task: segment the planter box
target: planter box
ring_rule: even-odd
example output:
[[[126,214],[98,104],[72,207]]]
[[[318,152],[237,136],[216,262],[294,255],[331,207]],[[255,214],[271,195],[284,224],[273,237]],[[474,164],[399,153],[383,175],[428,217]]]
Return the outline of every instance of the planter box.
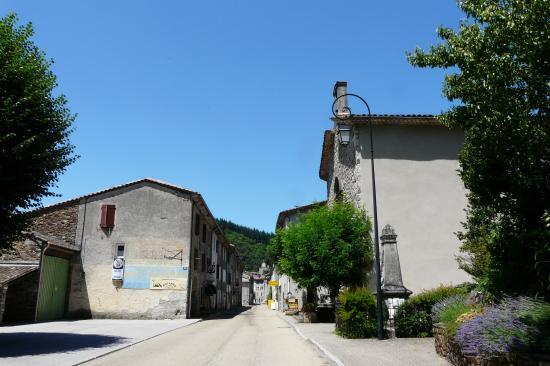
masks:
[[[447,359],[452,365],[459,366],[550,366],[550,355],[534,354],[523,354],[509,353],[500,357],[486,358],[478,356],[468,356],[463,354],[460,345],[453,339],[449,339],[445,334],[445,327],[441,324],[434,324],[433,330],[436,353]]]
[[[317,313],[315,312],[302,312],[303,318],[303,322],[306,323],[316,323],[317,321]]]

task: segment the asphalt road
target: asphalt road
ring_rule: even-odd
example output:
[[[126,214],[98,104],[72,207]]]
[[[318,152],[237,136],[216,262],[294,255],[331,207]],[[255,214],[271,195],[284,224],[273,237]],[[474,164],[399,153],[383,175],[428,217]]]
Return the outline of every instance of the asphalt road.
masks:
[[[317,349],[298,335],[290,325],[264,306],[256,306],[246,311],[208,320],[176,330],[85,363],[86,366],[99,365],[205,365],[243,366],[247,365],[274,366],[285,365],[330,365],[331,363],[321,355]]]

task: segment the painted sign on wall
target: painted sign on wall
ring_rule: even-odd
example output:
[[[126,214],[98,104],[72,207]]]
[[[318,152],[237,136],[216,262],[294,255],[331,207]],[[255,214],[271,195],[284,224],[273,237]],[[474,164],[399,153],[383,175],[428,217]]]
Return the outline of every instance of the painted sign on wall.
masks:
[[[161,289],[176,290],[180,290],[184,289],[185,281],[183,278],[150,278],[150,289],[156,289],[163,290]]]
[[[133,264],[126,263],[124,271],[124,280],[122,288],[129,289],[152,289],[152,279],[165,279],[174,282],[176,287],[175,290],[180,290],[185,288],[188,275],[188,271],[187,267],[138,264],[131,265]],[[163,286],[161,282],[154,282],[158,286]],[[168,289],[165,287],[160,287],[162,289]],[[159,290],[159,287],[154,288]]]

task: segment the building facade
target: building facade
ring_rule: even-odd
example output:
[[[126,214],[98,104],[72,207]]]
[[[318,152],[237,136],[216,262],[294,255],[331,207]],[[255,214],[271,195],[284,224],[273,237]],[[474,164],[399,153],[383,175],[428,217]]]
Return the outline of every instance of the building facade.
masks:
[[[241,305],[241,282],[242,264],[236,250],[226,239],[200,194],[174,185],[152,179],[142,179],[54,205],[36,211],[32,230],[33,236],[28,244],[40,248],[39,288],[36,304],[35,320],[45,320],[69,317],[156,319],[195,317]],[[57,293],[51,294],[50,288],[56,288]]]
[[[459,241],[454,233],[462,229],[467,204],[466,191],[458,173],[458,155],[464,140],[463,132],[443,127],[434,116],[422,115],[372,115],[375,160],[378,218],[380,229],[389,224],[399,236],[399,255],[403,284],[414,292],[444,284],[458,284],[469,280],[467,274],[459,269],[455,257],[459,252]],[[340,143],[337,133],[340,120],[333,118],[334,126],[332,130],[325,131],[319,175],[327,184],[327,199],[329,204],[343,194],[357,206],[366,209],[370,216],[373,210],[370,150],[369,117],[364,115],[353,115],[345,121],[351,128],[351,139],[347,145]],[[337,82],[332,95],[337,98],[347,93],[347,82]],[[347,107],[346,97],[341,97],[336,107],[342,109]]]

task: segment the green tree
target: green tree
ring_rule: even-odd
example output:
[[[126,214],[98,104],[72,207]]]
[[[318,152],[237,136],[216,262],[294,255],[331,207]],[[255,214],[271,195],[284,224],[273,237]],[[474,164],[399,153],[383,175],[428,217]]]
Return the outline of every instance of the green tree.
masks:
[[[231,221],[220,218],[216,219],[218,224],[223,231],[228,241],[236,247],[240,257],[242,258],[244,265],[244,269],[248,271],[258,271],[258,270],[262,263],[267,261],[267,245],[274,234],[270,233],[246,226],[236,224]]]
[[[11,242],[17,238],[28,223],[28,216],[22,213],[26,210],[40,206],[40,199],[47,196],[55,196],[51,189],[64,169],[76,159],[73,153],[74,148],[68,140],[75,117],[68,109],[64,95],[54,96],[53,91],[57,85],[55,76],[50,69],[52,61],[47,59],[44,52],[40,51],[31,40],[33,33],[32,24],[17,26],[18,19],[14,13],[0,19],[0,198],[0,248],[9,246]]]
[[[268,253],[275,261],[280,270],[294,279],[300,286],[311,290],[319,286],[324,286],[328,288],[332,299],[338,294],[339,288],[343,285],[363,285],[365,270],[372,266],[373,247],[370,235],[371,225],[365,211],[356,209],[350,202],[336,202],[331,206],[320,206],[301,216],[297,222],[277,231],[275,236],[269,244]]]
[[[458,29],[439,28],[438,33],[443,42],[426,52],[418,49],[408,55],[409,63],[419,67],[437,67],[450,69],[444,80],[443,93],[454,105],[439,118],[447,127],[464,129],[465,143],[459,157],[461,177],[468,191],[469,207],[464,231],[458,235],[462,241],[460,266],[475,277],[483,288],[496,295],[503,293],[550,295],[550,231],[545,221],[550,211],[550,123],[548,119],[550,78],[550,36],[548,31],[550,22],[550,0],[462,0],[457,5],[467,14]]]

